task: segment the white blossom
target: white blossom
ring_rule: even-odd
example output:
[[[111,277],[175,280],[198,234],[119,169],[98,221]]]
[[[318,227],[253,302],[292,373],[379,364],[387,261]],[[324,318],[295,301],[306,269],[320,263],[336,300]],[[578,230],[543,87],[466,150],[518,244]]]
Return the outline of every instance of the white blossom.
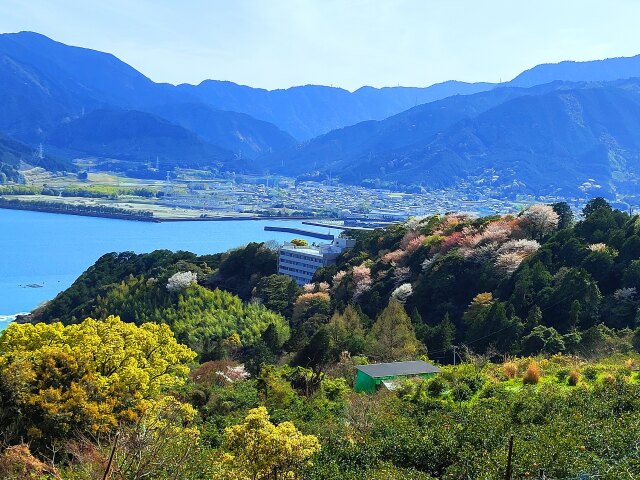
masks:
[[[520,223],[523,228],[528,231],[533,238],[539,238],[552,231],[558,227],[559,221],[559,216],[551,206],[542,204],[534,204],[520,214]]]
[[[637,292],[635,287],[625,287],[627,288],[622,288],[615,291],[613,296],[615,300],[622,301],[632,301],[636,299]]]
[[[413,293],[413,289],[411,283],[405,283],[396,288],[392,293],[391,296],[399,302],[404,304],[410,295],[411,296]]]
[[[362,264],[353,268],[352,273],[354,284],[354,298],[358,297],[367,291],[371,288],[373,282],[371,276],[371,270],[367,265]]]
[[[189,286],[197,282],[197,274],[188,270],[187,272],[178,272],[173,275],[168,279],[167,286],[167,290],[171,292],[175,292],[183,290]]]

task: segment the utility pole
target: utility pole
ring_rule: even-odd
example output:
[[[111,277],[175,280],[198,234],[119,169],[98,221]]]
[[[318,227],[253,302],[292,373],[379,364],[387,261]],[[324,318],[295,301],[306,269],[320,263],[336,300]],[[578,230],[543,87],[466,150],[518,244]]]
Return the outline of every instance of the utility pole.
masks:
[[[456,364],[456,352],[457,346],[453,345],[455,346],[452,346],[453,350],[453,361],[454,367]]]
[[[512,480],[512,461],[513,447],[514,437],[515,436],[511,435],[509,441],[508,455],[506,472],[505,473],[505,480]]]

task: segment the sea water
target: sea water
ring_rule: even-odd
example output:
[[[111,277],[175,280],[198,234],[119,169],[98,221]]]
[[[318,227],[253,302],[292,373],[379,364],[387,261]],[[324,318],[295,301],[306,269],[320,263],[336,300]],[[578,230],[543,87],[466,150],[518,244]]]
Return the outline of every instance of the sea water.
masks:
[[[253,241],[258,242],[273,240],[280,242],[291,239],[294,235],[287,233],[264,231],[264,225],[277,225],[302,228],[323,233],[339,234],[337,230],[304,225],[300,221],[288,220],[252,220],[190,221],[155,223],[0,209],[0,329],[4,328],[16,313],[28,312],[66,288],[104,253],[130,251],[138,253],[150,252],[157,249],[184,250],[199,254],[218,253]]]

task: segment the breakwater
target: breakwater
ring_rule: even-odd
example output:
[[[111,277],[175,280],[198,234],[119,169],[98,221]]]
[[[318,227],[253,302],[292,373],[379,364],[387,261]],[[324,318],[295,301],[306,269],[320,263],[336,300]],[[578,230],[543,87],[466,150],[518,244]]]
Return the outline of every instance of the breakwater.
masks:
[[[331,242],[335,238],[333,234],[327,234],[305,229],[288,227],[272,226],[265,226],[264,229],[266,231],[273,231],[278,232],[291,233],[297,235],[311,237],[320,239],[325,240],[331,240]]]

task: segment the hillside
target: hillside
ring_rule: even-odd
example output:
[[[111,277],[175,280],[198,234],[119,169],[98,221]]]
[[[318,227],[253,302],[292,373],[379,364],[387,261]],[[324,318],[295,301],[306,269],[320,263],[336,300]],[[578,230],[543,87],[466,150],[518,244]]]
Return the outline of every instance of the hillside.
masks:
[[[527,89],[503,88],[468,96],[453,97],[417,107],[380,122],[367,122],[333,132],[313,140],[299,149],[273,155],[268,161],[299,175],[317,170],[350,183],[366,183],[383,182],[432,187],[447,187],[463,182],[491,182],[495,191],[506,194],[524,193],[540,195],[551,194],[580,196],[585,188],[610,197],[615,193],[632,193],[637,190],[640,149],[636,133],[640,82],[635,79],[598,83],[569,83],[557,82]]]
[[[640,254],[640,229],[637,218],[613,209],[600,198],[587,204],[584,219],[574,224],[567,204],[531,207],[518,216],[471,218],[461,215],[434,216],[371,232],[350,232],[357,240],[355,248],[346,252],[336,265],[316,272],[317,283],[300,292],[288,288],[288,279],[274,274],[276,255],[257,245],[208,259],[190,256],[181,269],[197,271],[201,286],[226,289],[248,301],[253,299],[288,317],[293,334],[286,348],[303,356],[328,320],[351,304],[369,328],[393,298],[401,302],[410,315],[417,339],[434,358],[441,358],[455,343],[467,345],[480,353],[491,347],[504,354],[573,353],[590,349],[595,334],[609,338],[613,345],[629,337],[639,305],[637,271]],[[112,306],[107,310],[133,322],[150,315],[157,309],[143,299],[154,298],[163,291],[150,290],[136,277],[147,278],[147,271],[156,271],[154,278],[169,276],[177,266],[164,265],[171,257],[158,251],[152,255],[114,257],[110,254],[86,272],[74,285],[36,313],[36,320],[74,322],[87,316],[100,316],[102,301]],[[135,288],[136,307],[110,301]],[[354,355],[372,347],[355,338],[347,339]],[[339,344],[326,355],[339,354]],[[212,271],[200,270],[204,261]]]
[[[294,139],[273,125],[246,115],[220,111],[198,102],[196,98],[179,91],[171,85],[157,84],[112,55],[87,49],[68,46],[31,32],[23,32],[16,34],[0,34],[0,100],[5,107],[0,114],[0,131],[31,144],[36,144],[58,136],[60,128],[68,134],[74,129],[66,125],[71,121],[83,122],[82,115],[98,110],[129,110],[152,113],[191,131],[218,150],[227,149],[251,158],[263,153],[291,146]],[[123,152],[116,140],[90,146],[85,138],[73,140],[85,145],[78,153],[99,151],[105,157],[116,158]],[[172,146],[170,141],[157,143],[156,153],[174,163],[184,162],[177,153],[185,146],[179,142]],[[129,115],[128,124],[138,132],[147,128],[141,115]],[[107,131],[103,135],[117,137],[120,133]],[[143,123],[135,127],[130,123],[139,118]]]
[[[42,158],[37,158],[34,150],[23,144],[1,134],[0,135],[0,184],[5,183],[7,180],[17,182],[21,181],[21,176],[18,170],[24,164],[41,167],[53,171],[75,171],[76,167],[68,161],[46,155]]]
[[[381,186],[398,185],[413,188],[447,187],[461,183],[492,184],[497,194],[571,195],[600,194],[609,197],[636,193],[638,172],[637,111],[638,80],[612,80],[640,74],[638,57],[538,66],[499,86],[483,83],[446,82],[425,88],[361,88],[352,93],[338,88],[311,85],[271,91],[207,79],[198,86],[158,84],[110,54],[64,45],[36,33],[0,34],[0,100],[5,107],[0,114],[0,132],[34,147],[40,143],[67,157],[92,156],[126,162],[129,174],[148,176],[147,163],[159,158],[166,169],[178,165],[322,178],[329,175],[344,182]],[[121,127],[112,114],[98,122],[105,112],[129,112]],[[101,133],[90,131],[99,124]]]
[[[512,438],[515,478],[528,478],[541,469],[548,478],[577,478],[582,474],[615,478],[640,475],[636,459],[640,404],[640,331],[636,319],[640,303],[640,218],[613,209],[600,197],[589,202],[576,223],[567,204],[533,205],[519,215],[473,218],[459,213],[421,218],[374,231],[352,231],[357,244],[300,290],[290,278],[274,274],[278,255],[264,244],[254,244],[222,254],[199,256],[185,252],[105,254],[66,291],[34,313],[29,320],[47,323],[12,325],[0,335],[0,382],[21,394],[3,397],[3,408],[13,414],[0,417],[10,445],[31,439],[20,455],[35,464],[45,458],[50,440],[58,441],[71,460],[45,464],[61,470],[63,478],[83,478],[75,472],[100,471],[112,450],[121,458],[148,459],[138,471],[160,479],[175,478],[177,463],[183,478],[246,478],[258,470],[240,457],[258,455],[247,442],[236,442],[237,436],[267,437],[286,454],[269,453],[262,464],[310,480],[325,478],[417,479],[499,477],[505,471],[507,446]],[[357,367],[362,364],[420,358],[436,363],[440,371],[421,378],[396,378],[371,394],[353,393]],[[79,454],[74,439],[79,432],[115,432],[122,438],[116,447],[85,439]],[[6,451],[0,462],[0,474],[16,461]],[[291,454],[306,460],[290,464]]]
[[[271,123],[254,119],[245,114],[229,111],[216,110],[206,105],[198,103],[188,103],[184,104],[170,104],[149,108],[147,110],[180,126],[195,133],[205,141],[250,159],[276,151],[281,151],[292,147],[297,143],[294,138]]]
[[[229,82],[207,80],[198,85],[180,85],[178,88],[216,108],[246,113],[252,116],[275,124],[299,140],[304,141],[333,130],[368,120],[380,120],[417,105],[441,99],[449,96],[470,94],[491,89],[493,84],[484,83],[446,82],[423,88],[395,87],[381,88],[363,87],[353,92],[333,87],[309,85],[271,91],[239,85]]]
[[[569,88],[567,84],[555,83],[529,89],[511,88],[496,88],[489,91],[467,96],[457,95],[415,107],[380,121],[368,121],[333,131],[315,138],[293,149],[276,153],[261,159],[262,164],[275,170],[280,166],[282,171],[287,171],[297,175],[316,170],[327,172],[330,168],[336,175],[354,175],[349,180],[367,175],[384,177],[384,160],[377,160],[386,153],[410,146],[422,144],[461,120],[474,117],[511,99],[526,95],[538,95],[557,89]],[[354,161],[366,163],[366,169],[360,170],[351,168]]]
[[[352,93],[337,88],[308,86],[270,92],[265,90],[239,86],[228,82],[205,81],[199,86],[157,84],[111,54],[62,44],[37,33],[0,34],[0,98],[6,107],[0,115],[0,130],[28,142],[40,142],[40,131],[47,132],[69,118],[76,118],[84,112],[107,107],[152,112],[193,131],[212,144],[252,157],[292,146],[293,137],[303,139],[346,125],[374,118],[381,119],[415,105],[454,94],[471,93],[489,88],[489,84],[465,84],[461,82],[448,82],[424,89],[416,88],[373,89],[368,86]]]
[[[194,133],[160,118],[144,112],[128,110],[111,110],[103,109],[93,111],[70,122],[64,124],[51,131],[47,140],[52,145],[65,151],[72,152],[73,156],[94,156],[121,160],[144,166],[150,162],[155,168],[157,162],[162,170],[171,169],[175,166],[188,167],[232,169],[242,171],[243,167],[241,163],[235,161],[232,153],[204,142]]]
[[[538,96],[524,96],[501,104],[471,119],[459,122],[421,146],[416,145],[384,155],[382,160],[393,164],[387,171],[388,178],[404,182],[420,180],[429,186],[445,186],[476,177],[481,181],[491,180],[496,188],[513,186],[513,191],[541,195],[557,194],[567,196],[580,196],[584,187],[611,198],[614,192],[632,193],[637,191],[640,168],[640,137],[636,136],[640,99],[637,79],[622,83],[600,84],[588,84],[581,88],[562,90]]]

